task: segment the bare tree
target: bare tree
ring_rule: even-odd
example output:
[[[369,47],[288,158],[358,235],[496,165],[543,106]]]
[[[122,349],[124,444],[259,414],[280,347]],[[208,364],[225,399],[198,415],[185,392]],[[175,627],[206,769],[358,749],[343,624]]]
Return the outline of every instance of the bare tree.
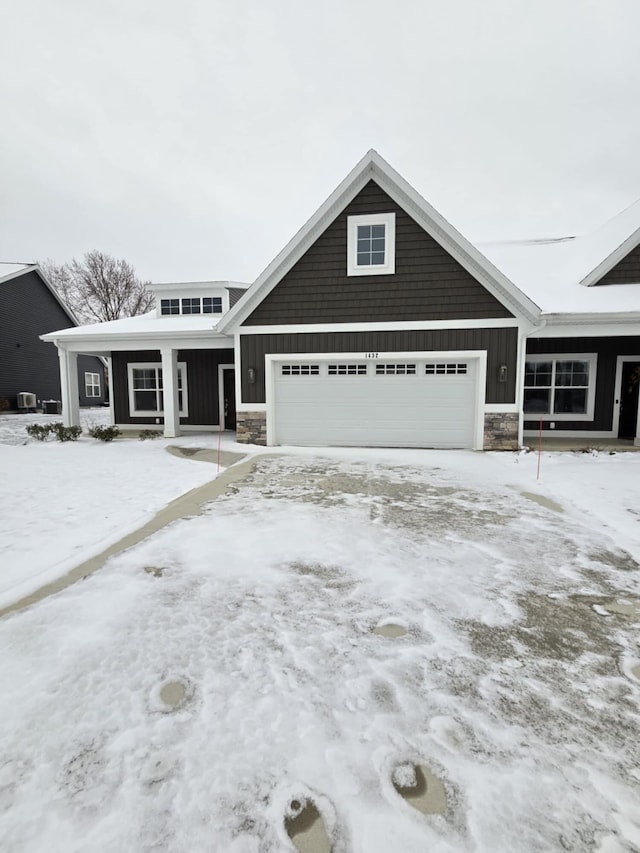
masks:
[[[154,297],[145,287],[147,283],[137,278],[133,267],[124,260],[120,260],[96,250],[84,254],[82,261],[73,260],[69,263],[58,265],[48,259],[40,264],[42,271],[80,321],[84,323],[102,322],[146,313],[154,307]]]

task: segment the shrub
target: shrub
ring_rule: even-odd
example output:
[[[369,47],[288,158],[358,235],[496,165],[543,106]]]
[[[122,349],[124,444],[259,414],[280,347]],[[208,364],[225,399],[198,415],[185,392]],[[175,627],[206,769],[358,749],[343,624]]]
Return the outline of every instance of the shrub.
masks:
[[[82,433],[82,427],[78,426],[72,426],[66,427],[61,423],[56,423],[49,425],[51,430],[55,435],[58,441],[64,442],[69,441],[76,441]]]
[[[98,440],[105,442],[109,442],[120,436],[120,429],[116,426],[93,426],[89,431],[90,436]]]
[[[39,424],[31,424],[26,427],[26,431],[30,437],[39,441],[46,441],[53,429],[54,424]]]
[[[161,434],[158,430],[145,429],[140,431],[139,435],[139,439],[142,441],[149,439],[152,440],[158,438]]]
[[[4,397],[0,398],[0,414],[7,412],[10,408],[10,404],[8,399]]]

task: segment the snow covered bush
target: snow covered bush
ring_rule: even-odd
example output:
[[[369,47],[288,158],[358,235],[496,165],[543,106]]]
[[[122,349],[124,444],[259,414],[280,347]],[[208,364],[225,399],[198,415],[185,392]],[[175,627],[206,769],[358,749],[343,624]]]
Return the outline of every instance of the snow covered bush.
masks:
[[[76,441],[82,433],[82,426],[71,426],[67,427],[60,423],[54,423],[49,425],[50,429],[55,435],[58,441],[64,442],[69,441]]]
[[[25,427],[26,431],[30,437],[39,441],[46,441],[50,434],[54,425],[52,424],[41,424],[33,423]]]
[[[139,432],[139,439],[142,441],[149,439],[157,439],[162,434],[158,430],[144,429]]]
[[[87,431],[91,437],[104,442],[109,442],[116,438],[120,435],[120,429],[116,426],[94,426]]]

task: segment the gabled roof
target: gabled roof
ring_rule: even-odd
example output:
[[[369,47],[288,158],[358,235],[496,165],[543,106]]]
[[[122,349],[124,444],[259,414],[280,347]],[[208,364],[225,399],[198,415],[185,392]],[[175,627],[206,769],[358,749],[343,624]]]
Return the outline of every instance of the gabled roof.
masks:
[[[494,296],[515,314],[531,322],[536,322],[539,312],[538,306],[520,290],[405,181],[375,150],[371,149],[339,185],[324,203],[261,274],[244,296],[224,317],[217,330],[223,332],[236,328],[245,320],[330,224],[370,180],[374,181],[453,257]]]
[[[62,300],[57,291],[37,264],[28,264],[24,265],[14,264],[8,265],[0,262],[0,284],[4,283],[28,273],[35,272],[74,325],[79,326],[80,322],[66,303]],[[5,267],[12,271],[4,273]]]
[[[587,262],[589,270],[579,282],[585,286],[593,286],[630,252],[640,243],[640,198],[591,234],[587,235],[583,238],[588,245]]]

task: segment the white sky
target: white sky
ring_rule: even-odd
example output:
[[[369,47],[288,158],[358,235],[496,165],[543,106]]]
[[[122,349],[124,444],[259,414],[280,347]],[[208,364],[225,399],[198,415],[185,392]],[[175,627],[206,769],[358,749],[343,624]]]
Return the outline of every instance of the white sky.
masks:
[[[371,146],[470,239],[512,238],[575,233],[593,228],[640,196],[640,61],[637,38],[640,25],[638,0],[398,0],[328,0],[316,5],[294,0],[170,0],[0,0],[3,25],[0,64],[0,260],[26,262],[48,258],[63,262],[94,248],[128,259],[142,277],[157,280],[234,279],[252,281]]]

